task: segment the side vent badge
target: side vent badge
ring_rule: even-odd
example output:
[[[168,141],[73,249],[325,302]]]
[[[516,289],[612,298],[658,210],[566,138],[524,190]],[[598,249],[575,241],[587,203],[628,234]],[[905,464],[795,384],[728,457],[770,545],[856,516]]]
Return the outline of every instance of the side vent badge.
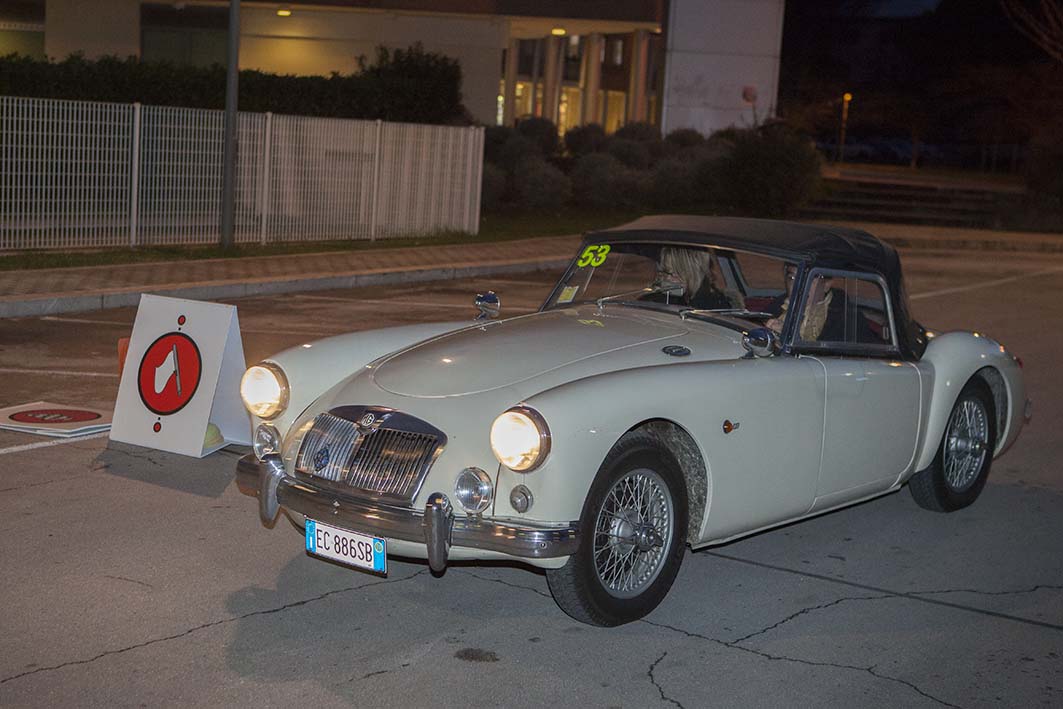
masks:
[[[691,354],[691,350],[685,346],[677,345],[668,345],[662,348],[662,352],[670,356],[679,357],[684,357]]]

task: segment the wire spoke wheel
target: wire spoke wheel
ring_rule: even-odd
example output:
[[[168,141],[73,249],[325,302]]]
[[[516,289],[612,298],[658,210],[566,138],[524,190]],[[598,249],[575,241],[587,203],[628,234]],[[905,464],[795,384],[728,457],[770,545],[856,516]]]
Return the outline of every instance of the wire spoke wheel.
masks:
[[[948,424],[943,452],[944,480],[951,490],[961,492],[971,487],[976,479],[989,452],[989,419],[987,411],[979,399],[972,397],[961,401],[951,414]]]
[[[653,583],[662,569],[674,532],[674,503],[667,484],[656,471],[646,468],[639,468],[622,475],[610,488],[598,513],[594,530],[593,551],[594,567],[599,581],[609,594],[617,598],[631,598],[637,596]]]

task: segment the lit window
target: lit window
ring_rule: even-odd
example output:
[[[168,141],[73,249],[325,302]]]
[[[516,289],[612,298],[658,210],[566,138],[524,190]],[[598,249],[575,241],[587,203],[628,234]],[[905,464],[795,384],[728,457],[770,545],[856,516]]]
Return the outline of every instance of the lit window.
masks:
[[[619,66],[623,64],[623,38],[618,38],[613,40],[612,39],[611,56],[612,65]]]

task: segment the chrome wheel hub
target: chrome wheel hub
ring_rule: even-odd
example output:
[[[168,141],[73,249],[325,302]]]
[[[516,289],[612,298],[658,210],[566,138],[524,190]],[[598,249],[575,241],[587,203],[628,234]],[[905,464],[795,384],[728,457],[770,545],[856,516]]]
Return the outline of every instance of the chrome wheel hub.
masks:
[[[631,598],[642,592],[657,578],[664,563],[665,552],[671,544],[674,524],[673,500],[663,479],[653,470],[642,468],[627,473],[614,483],[608,492],[596,520],[593,544],[595,570],[599,580],[608,593],[618,598]]]
[[[956,492],[963,492],[974,484],[988,454],[989,430],[988,413],[979,399],[969,398],[962,401],[954,410],[950,417],[946,434],[943,458],[944,478],[949,488]]]

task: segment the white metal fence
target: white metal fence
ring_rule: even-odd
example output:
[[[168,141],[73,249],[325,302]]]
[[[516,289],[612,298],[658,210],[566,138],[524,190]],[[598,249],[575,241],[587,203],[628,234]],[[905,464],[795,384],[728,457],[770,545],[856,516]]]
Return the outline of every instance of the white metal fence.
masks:
[[[60,248],[217,243],[219,235],[222,164],[223,111],[9,97],[0,97],[0,249]],[[239,113],[235,218],[237,242],[382,238],[447,231],[478,232],[484,129],[245,113]]]

